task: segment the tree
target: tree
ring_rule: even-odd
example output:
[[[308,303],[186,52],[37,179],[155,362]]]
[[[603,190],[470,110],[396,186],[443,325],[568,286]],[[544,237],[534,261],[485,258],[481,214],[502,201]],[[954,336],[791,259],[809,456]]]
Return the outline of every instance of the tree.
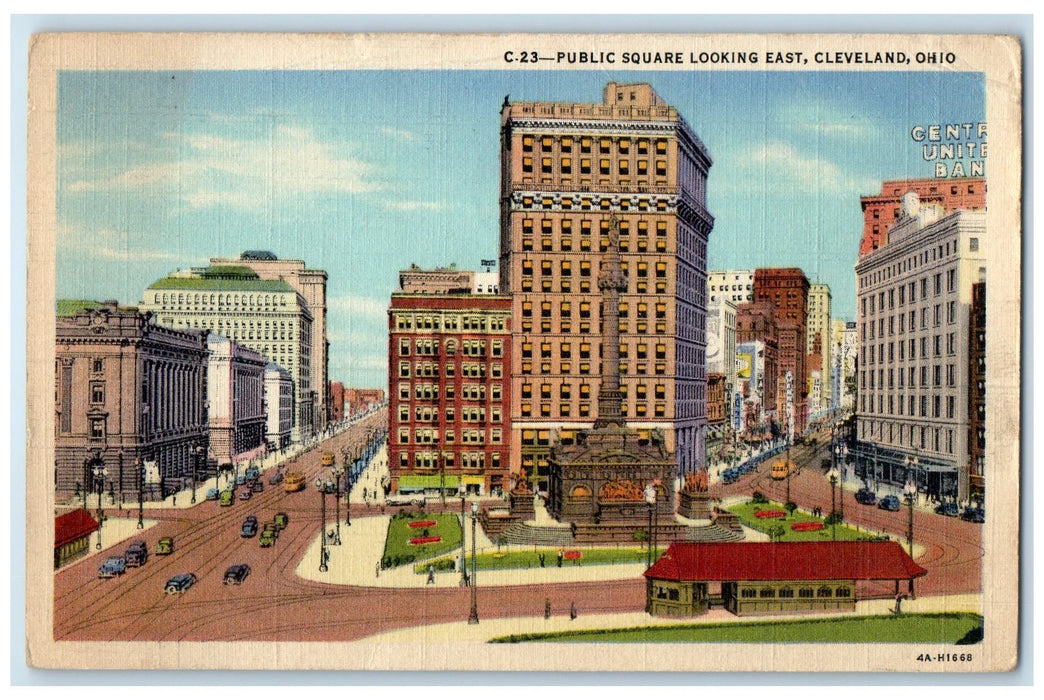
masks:
[[[770,536],[770,540],[775,542],[781,541],[782,537],[785,535],[786,531],[783,525],[777,524],[770,527],[767,534]]]

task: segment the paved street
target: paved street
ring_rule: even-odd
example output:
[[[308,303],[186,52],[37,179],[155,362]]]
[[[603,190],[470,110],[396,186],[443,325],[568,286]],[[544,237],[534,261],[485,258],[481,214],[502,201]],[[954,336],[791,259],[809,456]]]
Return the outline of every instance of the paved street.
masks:
[[[471,591],[454,585],[410,586],[408,574],[385,572],[377,578],[373,561],[385,519],[353,489],[351,529],[342,524],[343,545],[332,549],[329,572],[320,576],[317,571],[320,510],[319,496],[311,482],[321,470],[320,454],[363,443],[370,426],[383,426],[383,412],[367,418],[298,458],[295,468],[306,474],[309,486],[302,492],[287,495],[281,487],[266,485],[264,492],[223,509],[214,501],[202,501],[193,508],[151,509],[148,515],[156,524],[141,533],[152,553],[160,536],[173,536],[178,550],[168,558],[151,555],[147,564],[116,579],[97,580],[97,568],[106,556],[122,554],[127,541],[92,555],[55,573],[55,638],[61,640],[351,640],[421,625],[458,623],[468,618]],[[629,579],[561,581],[539,570],[519,577],[480,577],[477,602],[482,619],[541,618],[547,599],[555,611],[567,610],[574,603],[584,616],[642,616],[644,589],[639,565]],[[981,579],[980,526],[918,510],[915,515],[915,539],[926,548],[919,560],[930,572],[916,583],[919,596],[978,593]],[[791,483],[791,496],[802,508],[830,507],[830,485],[817,466],[806,467]],[[890,513],[858,504],[846,495],[845,520],[899,535],[906,533],[907,512]],[[244,516],[255,513],[263,524],[283,510],[291,521],[272,548],[260,549],[257,537],[245,539],[238,536]],[[714,486],[719,495],[749,495],[755,488],[778,500],[784,498],[784,483],[771,480],[769,465],[728,487]],[[166,595],[162,587],[169,577],[184,572],[196,573],[200,581],[181,595]],[[248,563],[253,571],[241,586],[223,586],[223,571],[233,563]],[[826,452],[797,449],[794,458],[817,465]],[[356,545],[361,555],[348,566],[344,554]],[[327,498],[328,530],[333,528],[333,501]],[[885,585],[866,592],[888,596]],[[496,585],[513,579],[526,585]],[[451,500],[446,510],[460,508]],[[128,510],[121,517],[136,516]]]

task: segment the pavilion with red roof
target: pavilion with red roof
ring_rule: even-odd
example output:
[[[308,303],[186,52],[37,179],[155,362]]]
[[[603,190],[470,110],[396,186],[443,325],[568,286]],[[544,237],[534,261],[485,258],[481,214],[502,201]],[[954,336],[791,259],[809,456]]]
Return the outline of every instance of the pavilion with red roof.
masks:
[[[776,543],[765,542],[703,543],[676,542],[644,573],[647,583],[647,613],[666,616],[689,616],[701,614],[712,604],[720,604],[736,615],[855,610],[855,581],[895,580],[897,594],[900,581],[907,581],[912,596],[914,579],[927,573],[895,541],[877,541],[807,542]]]
[[[78,508],[55,518],[54,567],[56,569],[73,559],[83,554],[88,549],[90,535],[99,530],[99,524],[84,508]]]

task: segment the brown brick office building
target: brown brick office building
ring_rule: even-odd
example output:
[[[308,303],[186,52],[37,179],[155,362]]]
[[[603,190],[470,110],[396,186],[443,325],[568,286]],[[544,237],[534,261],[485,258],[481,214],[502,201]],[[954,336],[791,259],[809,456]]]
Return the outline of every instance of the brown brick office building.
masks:
[[[419,294],[393,293],[389,310],[389,461],[393,491],[403,492],[446,489],[452,495],[462,483],[470,493],[508,490],[508,437],[510,433],[511,301],[507,296],[466,294]]]
[[[703,434],[706,423],[706,247],[713,220],[706,208],[706,183],[711,160],[705,147],[676,109],[665,104],[649,85],[608,83],[601,103],[504,102],[501,114],[501,203],[500,290],[510,293],[517,325],[512,332],[511,470],[523,468],[539,483],[547,477],[549,447],[558,437],[569,441],[578,429],[590,427],[595,417],[601,357],[598,275],[609,240],[610,215],[620,220],[620,250],[628,286],[619,299],[620,361],[626,423],[640,430],[662,429],[683,473],[695,470],[704,458]]]
[[[781,422],[792,425],[794,436],[800,435],[804,431],[808,416],[806,395],[808,383],[808,374],[806,364],[806,323],[810,283],[800,268],[758,268],[754,274],[754,301],[771,303],[775,308],[776,325],[778,336],[778,363],[779,379],[778,388],[782,395],[779,400]],[[792,387],[793,403],[791,416],[785,416],[786,392],[784,377],[788,371],[792,373],[793,383]]]

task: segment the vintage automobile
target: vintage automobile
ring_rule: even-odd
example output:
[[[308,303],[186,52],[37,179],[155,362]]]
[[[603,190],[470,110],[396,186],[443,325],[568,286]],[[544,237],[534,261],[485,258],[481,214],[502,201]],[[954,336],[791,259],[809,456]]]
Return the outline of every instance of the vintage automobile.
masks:
[[[289,516],[284,512],[278,512],[274,517],[273,523],[277,530],[283,530],[289,523]]]
[[[155,553],[162,556],[169,555],[173,553],[175,549],[174,541],[173,538],[168,536],[160,538],[156,547]]]
[[[219,503],[220,506],[232,506],[235,498],[235,489],[229,488],[221,492]]]
[[[197,576],[193,573],[183,573],[173,577],[166,582],[164,589],[167,595],[182,593],[192,587],[198,580]]]
[[[873,491],[867,488],[860,488],[855,495],[855,500],[859,503],[865,505],[875,505],[877,501],[876,496]]]
[[[285,478],[284,483],[284,489],[286,493],[298,492],[305,489],[305,478],[303,474],[299,472],[289,472]]]
[[[945,501],[938,504],[935,509],[935,513],[951,517],[957,517],[961,514],[959,508],[956,502],[952,501]]]
[[[109,557],[103,563],[99,569],[98,574],[98,578],[111,578],[123,575],[126,571],[126,563],[123,557]]]
[[[233,584],[238,585],[242,583],[244,579],[248,576],[251,570],[248,564],[236,564],[229,567],[224,574],[223,583],[225,585]]]
[[[244,474],[246,481],[252,481],[257,480],[260,476],[260,470],[256,467],[250,467],[246,469]]]
[[[258,528],[258,521],[257,517],[253,515],[248,515],[242,526],[240,535],[244,538],[252,538],[257,534]]]
[[[985,523],[985,516],[984,509],[980,507],[966,507],[960,517],[963,520],[975,523]]]
[[[220,494],[219,490],[216,488],[209,488],[206,494],[206,500],[217,500]]]
[[[278,536],[278,531],[269,523],[262,532],[259,541],[260,546],[263,548],[271,547],[275,542]]]
[[[882,498],[878,503],[878,508],[888,511],[896,511],[900,510],[901,504],[898,496],[893,495],[889,495]]]
[[[130,544],[125,552],[124,557],[127,566],[139,567],[145,564],[148,559],[148,550],[145,542],[139,540]]]
[[[269,476],[268,481],[270,485],[277,485],[283,481],[284,477],[283,473],[277,470]]]

